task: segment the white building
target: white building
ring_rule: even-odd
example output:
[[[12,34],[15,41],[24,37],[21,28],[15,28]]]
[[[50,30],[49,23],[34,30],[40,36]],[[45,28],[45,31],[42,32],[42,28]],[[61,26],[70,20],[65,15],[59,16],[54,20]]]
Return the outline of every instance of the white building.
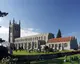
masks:
[[[14,43],[18,50],[20,48],[18,47],[23,47],[23,49],[28,49],[26,50],[33,49],[41,49],[41,45],[45,45],[49,39],[53,38],[55,36],[51,33],[43,33],[45,34],[40,34],[29,36],[24,37],[16,38]]]
[[[47,44],[45,45],[49,46],[49,47],[54,49],[55,50],[67,50],[74,49],[78,49],[77,39],[74,37],[66,37],[62,38],[55,38],[49,39]]]

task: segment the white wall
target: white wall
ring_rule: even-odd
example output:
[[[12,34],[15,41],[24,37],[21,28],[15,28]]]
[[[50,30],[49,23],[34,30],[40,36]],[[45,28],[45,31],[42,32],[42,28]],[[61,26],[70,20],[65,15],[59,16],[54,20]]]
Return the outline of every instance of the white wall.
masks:
[[[70,41],[66,42],[55,42],[49,43],[49,42],[45,45],[49,46],[49,44],[55,44],[53,45],[58,44],[58,45],[61,44],[61,46],[62,47],[62,44],[67,43],[67,47],[64,47],[64,49],[69,50],[70,50]],[[61,48],[61,50],[63,49]],[[54,47],[55,47],[55,46],[54,45]],[[54,48],[53,47],[53,49],[54,49]],[[58,48],[57,47],[57,49],[58,49]]]

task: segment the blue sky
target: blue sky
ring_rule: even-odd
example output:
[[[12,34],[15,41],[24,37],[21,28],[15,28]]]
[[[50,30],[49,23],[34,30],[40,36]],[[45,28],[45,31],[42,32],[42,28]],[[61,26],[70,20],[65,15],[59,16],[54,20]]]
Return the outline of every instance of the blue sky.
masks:
[[[26,31],[30,28],[31,28],[31,30],[27,32],[33,33],[31,32],[38,33],[46,33],[50,32],[56,35],[56,34],[59,28],[60,30],[61,28],[62,35],[65,36],[75,36],[79,39],[77,40],[80,41],[80,27],[79,29],[80,25],[80,1],[78,0],[0,0],[0,9],[1,11],[5,11],[9,13],[9,15],[3,18],[0,18],[0,25],[4,27],[5,29],[6,27],[6,31],[4,32],[6,32],[9,25],[9,20],[13,20],[11,19],[15,18],[17,23],[19,19],[20,21],[21,19],[21,28]],[[7,36],[6,38],[8,38]],[[2,32],[1,33],[2,35]]]

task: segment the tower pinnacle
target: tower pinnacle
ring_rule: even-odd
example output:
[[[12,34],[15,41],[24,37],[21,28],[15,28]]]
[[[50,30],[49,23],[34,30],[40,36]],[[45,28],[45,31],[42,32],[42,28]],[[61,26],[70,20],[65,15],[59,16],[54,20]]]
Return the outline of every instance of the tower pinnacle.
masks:
[[[15,19],[13,17],[13,23],[15,23]]]

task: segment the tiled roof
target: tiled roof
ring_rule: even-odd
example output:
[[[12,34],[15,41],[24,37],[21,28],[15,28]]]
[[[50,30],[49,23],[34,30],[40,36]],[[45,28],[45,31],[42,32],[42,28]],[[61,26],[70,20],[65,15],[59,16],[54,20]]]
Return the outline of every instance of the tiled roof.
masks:
[[[70,41],[76,38],[74,37],[70,36],[72,37],[68,37],[58,38],[53,38],[48,40],[48,43],[54,43],[57,42],[55,43],[60,42],[65,42]]]

